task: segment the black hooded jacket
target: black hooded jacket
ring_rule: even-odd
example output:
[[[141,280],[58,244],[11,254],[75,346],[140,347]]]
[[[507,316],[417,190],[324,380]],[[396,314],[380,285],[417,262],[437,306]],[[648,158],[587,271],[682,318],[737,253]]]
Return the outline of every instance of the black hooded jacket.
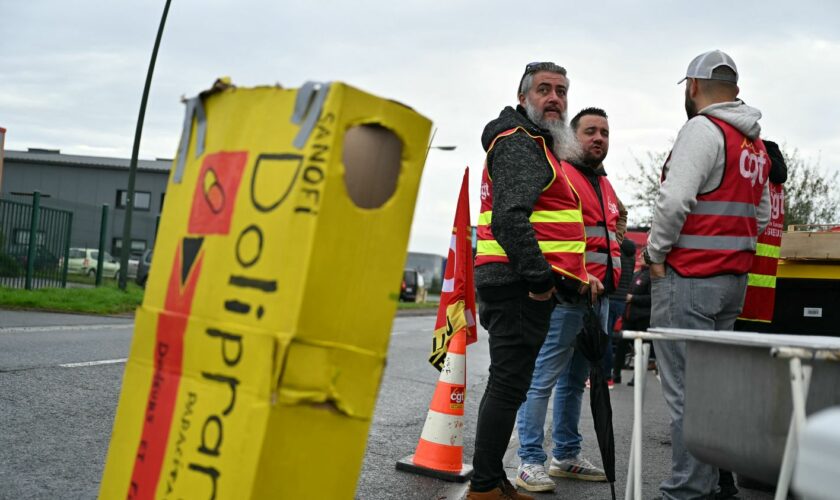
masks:
[[[769,178],[770,182],[777,184],[785,184],[788,175],[786,163],[778,145],[772,141],[764,140],[763,142],[768,153],[771,163]]]
[[[579,282],[554,273],[540,250],[529,219],[536,201],[553,177],[552,170],[543,150],[535,140],[526,133],[520,131],[496,141],[486,160],[488,171],[493,183],[493,212],[491,228],[496,241],[504,248],[510,263],[491,263],[475,267],[475,281],[480,297],[485,300],[499,300],[519,295],[525,292],[542,293],[556,286],[561,293],[571,295],[576,293]],[[521,127],[536,136],[541,136],[549,148],[553,147],[553,139],[550,133],[531,122],[522,107],[505,107],[498,118],[487,124],[482,135],[482,144],[486,152],[500,133],[513,128]]]

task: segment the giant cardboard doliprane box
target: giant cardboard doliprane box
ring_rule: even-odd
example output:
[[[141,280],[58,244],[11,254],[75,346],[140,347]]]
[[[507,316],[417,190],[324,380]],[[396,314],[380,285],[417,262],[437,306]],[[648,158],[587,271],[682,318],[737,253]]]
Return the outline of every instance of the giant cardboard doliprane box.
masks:
[[[353,498],[384,365],[419,182],[429,141],[430,121],[404,105],[370,95],[342,83],[307,84],[297,90],[275,87],[237,88],[220,79],[213,88],[186,102],[187,112],[179,151],[172,168],[144,301],[138,312],[100,492],[100,498],[175,499]]]

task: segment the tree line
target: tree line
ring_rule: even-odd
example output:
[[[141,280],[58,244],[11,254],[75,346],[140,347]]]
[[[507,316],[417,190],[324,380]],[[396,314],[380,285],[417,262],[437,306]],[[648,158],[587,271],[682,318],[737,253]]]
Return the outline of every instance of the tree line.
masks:
[[[780,146],[788,169],[788,177],[784,185],[785,196],[784,203],[784,226],[807,224],[840,224],[840,195],[838,191],[838,172],[830,173],[824,172],[819,163],[803,158],[798,149]],[[658,196],[661,171],[670,151],[650,152],[643,158],[634,157],[635,167],[633,174],[625,174],[621,180],[631,187],[634,197],[627,205],[629,209],[631,224],[649,227],[652,221],[654,205]]]

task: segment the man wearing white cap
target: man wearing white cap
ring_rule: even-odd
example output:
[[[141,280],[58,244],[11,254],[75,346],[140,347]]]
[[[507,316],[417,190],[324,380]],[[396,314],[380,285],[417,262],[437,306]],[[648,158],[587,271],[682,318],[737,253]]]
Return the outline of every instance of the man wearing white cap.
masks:
[[[685,83],[685,108],[689,119],[680,131],[662,173],[660,192],[655,206],[649,239],[644,255],[649,265],[652,284],[652,307],[651,326],[711,330],[731,330],[741,310],[757,239],[769,220],[770,200],[767,184],[770,162],[759,134],[761,112],[738,100],[738,71],[732,57],[716,49],[697,56],[689,65],[684,79]],[[686,449],[683,437],[685,342],[655,341],[664,395],[672,422],[672,475],[660,485],[662,497],[668,499],[714,498],[718,477],[717,469],[694,458]]]

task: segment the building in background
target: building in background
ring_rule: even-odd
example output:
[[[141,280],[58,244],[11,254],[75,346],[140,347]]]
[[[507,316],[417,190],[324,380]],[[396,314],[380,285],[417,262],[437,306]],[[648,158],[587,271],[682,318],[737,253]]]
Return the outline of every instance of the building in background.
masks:
[[[107,203],[110,207],[106,235],[110,252],[114,255],[121,253],[129,167],[130,159],[60,154],[59,150],[31,148],[27,151],[5,150],[0,189],[0,196],[4,199],[30,204],[35,190],[42,192],[42,206],[73,211],[73,218],[70,245],[74,247],[98,248],[102,205]],[[131,254],[138,257],[154,244],[156,230],[163,204],[172,160],[138,160],[132,228]]]
[[[425,287],[432,293],[439,293],[441,287],[444,268],[444,257],[436,254],[427,253],[409,252],[405,266],[406,269],[415,269],[423,276]]]

